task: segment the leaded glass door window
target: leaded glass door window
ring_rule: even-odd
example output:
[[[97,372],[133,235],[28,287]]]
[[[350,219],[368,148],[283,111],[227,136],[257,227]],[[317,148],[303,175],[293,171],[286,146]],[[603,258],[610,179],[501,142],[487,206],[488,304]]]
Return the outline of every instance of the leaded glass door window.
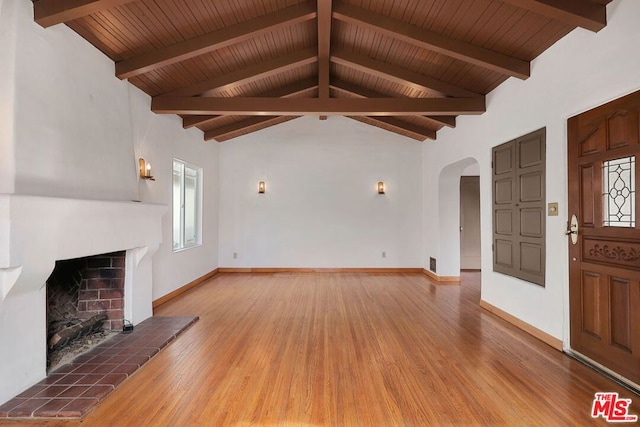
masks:
[[[635,227],[635,198],[635,156],[628,157],[605,161],[603,163],[603,182],[604,198],[603,203],[604,211],[603,216],[604,222],[604,226],[617,227]]]

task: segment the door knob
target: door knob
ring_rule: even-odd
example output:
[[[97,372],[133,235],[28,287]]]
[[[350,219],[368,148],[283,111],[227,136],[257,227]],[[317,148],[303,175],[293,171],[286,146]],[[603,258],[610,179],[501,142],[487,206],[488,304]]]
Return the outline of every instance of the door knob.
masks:
[[[578,238],[578,221],[576,215],[572,215],[570,223],[568,223],[568,226],[565,235],[569,235],[571,237],[571,241],[573,245],[577,244]]]

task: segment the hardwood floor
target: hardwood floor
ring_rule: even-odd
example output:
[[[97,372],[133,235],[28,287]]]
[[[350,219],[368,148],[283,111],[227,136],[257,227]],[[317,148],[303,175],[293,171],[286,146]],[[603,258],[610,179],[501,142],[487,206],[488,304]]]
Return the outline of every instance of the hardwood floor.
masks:
[[[241,426],[323,426],[532,425],[607,425],[603,419],[591,419],[590,412],[595,391],[615,391],[632,400],[631,412],[637,415],[640,398],[579,363],[480,308],[479,273],[463,273],[461,286],[437,285],[421,274],[314,273],[284,274],[221,274],[157,309],[157,316],[198,315],[200,320],[117,389],[81,421],[39,422],[43,425],[181,426],[200,425]]]

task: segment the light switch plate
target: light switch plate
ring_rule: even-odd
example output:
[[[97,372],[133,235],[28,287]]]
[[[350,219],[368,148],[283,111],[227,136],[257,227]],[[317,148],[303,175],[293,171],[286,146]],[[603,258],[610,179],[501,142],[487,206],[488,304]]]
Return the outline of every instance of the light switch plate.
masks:
[[[548,203],[548,216],[558,216],[558,203],[556,202],[551,202],[553,203]]]

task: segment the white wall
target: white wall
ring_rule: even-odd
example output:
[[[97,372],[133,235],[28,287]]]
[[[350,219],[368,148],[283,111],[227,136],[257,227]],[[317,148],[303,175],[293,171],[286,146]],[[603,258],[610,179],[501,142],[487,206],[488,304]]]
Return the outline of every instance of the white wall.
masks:
[[[131,101],[134,148],[137,158],[142,157],[152,165],[152,171],[155,181],[140,180],[138,185],[140,198],[143,202],[160,203],[168,206],[167,214],[163,218],[162,228],[164,241],[154,256],[153,273],[154,277],[153,300],[157,299],[217,268],[218,252],[218,144],[214,142],[204,142],[202,132],[194,128],[187,130],[182,129],[181,119],[174,115],[161,116],[150,113],[150,97],[136,88],[129,86],[129,94]],[[172,163],[174,157],[203,168],[203,191],[202,246],[174,253],[172,247]]]
[[[3,61],[0,71],[11,68],[8,64],[15,63],[15,103],[11,98],[1,105],[11,104],[15,110],[15,133],[12,143],[0,144],[15,150],[15,192],[21,194],[105,200],[137,200],[171,206],[171,184],[172,158],[177,157],[203,167],[205,182],[204,191],[203,246],[180,254],[172,254],[171,214],[169,209],[163,220],[163,243],[157,253],[154,265],[154,299],[168,293],[217,267],[217,143],[203,143],[202,132],[195,130],[184,131],[178,117],[154,115],[150,110],[150,97],[115,76],[113,62],[63,24],[44,29],[33,22],[31,2],[24,0],[3,0],[2,10],[13,6],[16,17],[15,31],[0,39],[0,46],[10,45],[13,38],[18,44],[14,60]],[[137,158],[141,156],[152,162],[156,182],[138,180]]]
[[[532,76],[526,81],[511,78],[487,97],[487,113],[476,117],[459,117],[456,129],[444,129],[439,132],[437,142],[423,145],[423,174],[425,202],[439,198],[438,177],[445,166],[468,157],[476,158],[480,165],[481,186],[482,244],[483,254],[491,254],[491,178],[490,160],[492,147],[543,127],[547,127],[547,202],[559,201],[559,217],[547,217],[546,288],[541,287],[492,272],[492,256],[484,256],[482,263],[482,299],[508,312],[553,336],[568,342],[568,267],[567,242],[564,233],[567,216],[567,140],[566,121],[569,117],[639,89],[640,51],[640,3],[636,0],[614,0],[608,7],[608,26],[597,34],[578,28],[550,48],[532,63]],[[458,256],[455,252],[442,251],[440,239],[432,239],[437,235],[443,221],[440,216],[425,207],[424,247],[426,260],[430,256],[446,259],[453,259]],[[457,275],[457,271],[439,272],[439,274]]]
[[[138,323],[151,313],[151,300],[174,290],[217,267],[217,144],[205,144],[199,131],[183,131],[178,117],[154,115],[150,110],[150,98],[114,76],[114,63],[63,24],[45,30],[33,22],[33,3],[27,0],[0,0],[0,177],[0,341],[15,343],[11,348],[0,346],[0,404],[43,377],[46,346],[44,286],[55,260],[107,251],[128,249],[137,265],[128,269],[134,282],[131,291],[135,305],[145,307],[131,318]],[[203,246],[180,254],[171,253],[171,160],[175,156],[202,166],[205,179],[204,196],[205,204]],[[152,162],[157,180],[139,182],[136,162],[140,154]],[[151,236],[141,240],[140,234]]]
[[[16,39],[17,14],[13,2],[0,0],[0,59],[0,106],[0,193],[13,193],[15,188],[15,157],[13,139],[14,128],[15,84],[15,67]]]
[[[60,25],[45,29],[33,22],[31,2],[20,1],[17,41],[18,46],[15,64],[16,87],[15,118],[16,193],[62,197],[111,200],[128,200],[137,199],[136,163],[133,154],[127,90],[128,83],[114,77],[114,63],[67,27]],[[4,0],[10,4],[16,0]]]
[[[313,267],[317,268],[384,267],[421,267],[421,143],[342,117],[330,117],[325,122],[313,117],[303,117],[223,143],[220,148],[220,249],[219,262],[221,267]],[[385,181],[387,195],[377,195],[376,188],[377,181]],[[257,187],[260,180],[266,181],[266,194],[258,195]]]
[[[480,172],[479,165],[476,161],[474,163],[466,167],[461,173],[462,176],[479,176]]]

